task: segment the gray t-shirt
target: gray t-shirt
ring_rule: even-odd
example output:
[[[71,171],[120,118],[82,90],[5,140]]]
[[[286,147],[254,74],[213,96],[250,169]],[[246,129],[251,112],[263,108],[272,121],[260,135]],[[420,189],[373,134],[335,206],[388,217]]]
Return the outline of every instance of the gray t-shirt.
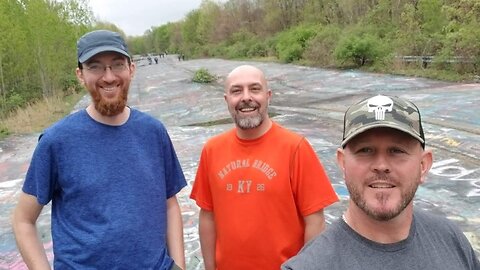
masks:
[[[448,220],[416,209],[408,238],[393,244],[380,244],[364,238],[353,230],[342,220],[338,220],[328,227],[326,231],[311,241],[296,255],[282,265],[281,270],[352,270],[361,269],[374,270],[378,269],[399,270],[407,269],[412,270],[460,270],[464,269],[473,270],[480,270],[480,263],[468,240],[458,228]]]

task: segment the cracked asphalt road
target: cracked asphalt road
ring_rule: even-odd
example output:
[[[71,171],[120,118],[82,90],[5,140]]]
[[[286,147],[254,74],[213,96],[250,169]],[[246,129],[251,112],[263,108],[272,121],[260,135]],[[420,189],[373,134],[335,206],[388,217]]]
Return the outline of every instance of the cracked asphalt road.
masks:
[[[187,269],[203,269],[197,228],[198,222],[198,208],[188,197],[196,170],[201,149],[204,143],[209,137],[231,128],[233,124],[227,123],[230,116],[223,98],[222,79],[235,67],[242,64],[252,64],[264,70],[273,93],[270,111],[275,115],[273,119],[288,128],[306,136],[316,151],[342,200],[326,210],[327,223],[339,217],[345,208],[348,194],[340,173],[335,165],[335,151],[341,140],[343,113],[349,105],[365,97],[380,93],[402,96],[415,102],[422,112],[427,146],[433,149],[435,162],[425,184],[419,188],[415,201],[416,206],[447,217],[459,225],[480,255],[480,117],[480,84],[466,84],[437,81],[418,78],[348,71],[329,70],[284,64],[214,59],[179,61],[174,55],[159,59],[159,64],[148,65],[140,61],[129,95],[129,105],[146,112],[161,120],[166,125],[174,144],[189,185],[178,196],[183,212]],[[10,225],[10,214],[15,204],[39,134],[25,134],[10,137],[0,142],[0,269],[26,269],[16,248]],[[52,247],[50,235],[50,210],[47,205],[39,218],[38,225],[45,248],[52,260]],[[198,68],[205,68],[218,77],[218,82],[211,84],[199,84],[190,82],[193,74]],[[76,110],[85,107],[89,100],[88,95],[76,105]]]

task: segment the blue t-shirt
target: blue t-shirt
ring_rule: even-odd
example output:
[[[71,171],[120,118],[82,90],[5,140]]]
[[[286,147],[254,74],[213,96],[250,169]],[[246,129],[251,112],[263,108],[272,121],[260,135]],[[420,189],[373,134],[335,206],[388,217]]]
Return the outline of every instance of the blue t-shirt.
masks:
[[[132,108],[128,122],[120,126],[111,126],[102,124],[94,120],[83,110],[68,116],[48,129],[41,135],[30,165],[23,188],[23,192],[36,196],[39,203],[45,205],[52,201],[52,232],[55,269],[170,269],[173,263],[167,252],[166,243],[166,200],[173,196],[186,186],[185,178],[168,134],[162,123],[150,116]]]

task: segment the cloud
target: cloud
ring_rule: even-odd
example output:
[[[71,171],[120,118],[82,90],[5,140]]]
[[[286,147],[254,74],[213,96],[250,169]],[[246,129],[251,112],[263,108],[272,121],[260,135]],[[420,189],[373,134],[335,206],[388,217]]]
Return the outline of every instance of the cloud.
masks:
[[[90,0],[90,6],[96,18],[114,24],[124,31],[128,36],[141,35],[153,26],[160,26],[170,22],[174,22],[182,20],[189,12],[200,7],[201,0],[114,0]]]

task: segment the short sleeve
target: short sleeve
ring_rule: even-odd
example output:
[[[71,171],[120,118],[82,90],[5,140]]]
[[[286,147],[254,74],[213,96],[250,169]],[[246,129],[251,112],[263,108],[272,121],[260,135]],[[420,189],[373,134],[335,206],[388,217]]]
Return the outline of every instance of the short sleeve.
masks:
[[[309,142],[304,137],[298,145],[297,149],[292,159],[293,167],[291,179],[292,187],[297,205],[302,215],[305,216],[318,211],[338,201],[338,197],[333,188],[324,168]]]
[[[200,160],[195,179],[190,197],[192,199],[196,201],[197,205],[201,208],[209,211],[213,211],[213,207],[211,191],[209,181],[208,171],[207,164],[207,152],[205,147],[203,147],[201,155]]]
[[[26,193],[35,196],[40,204],[47,205],[52,198],[58,175],[57,165],[54,150],[54,146],[47,136],[40,135],[38,143],[34,151],[22,190]]]

